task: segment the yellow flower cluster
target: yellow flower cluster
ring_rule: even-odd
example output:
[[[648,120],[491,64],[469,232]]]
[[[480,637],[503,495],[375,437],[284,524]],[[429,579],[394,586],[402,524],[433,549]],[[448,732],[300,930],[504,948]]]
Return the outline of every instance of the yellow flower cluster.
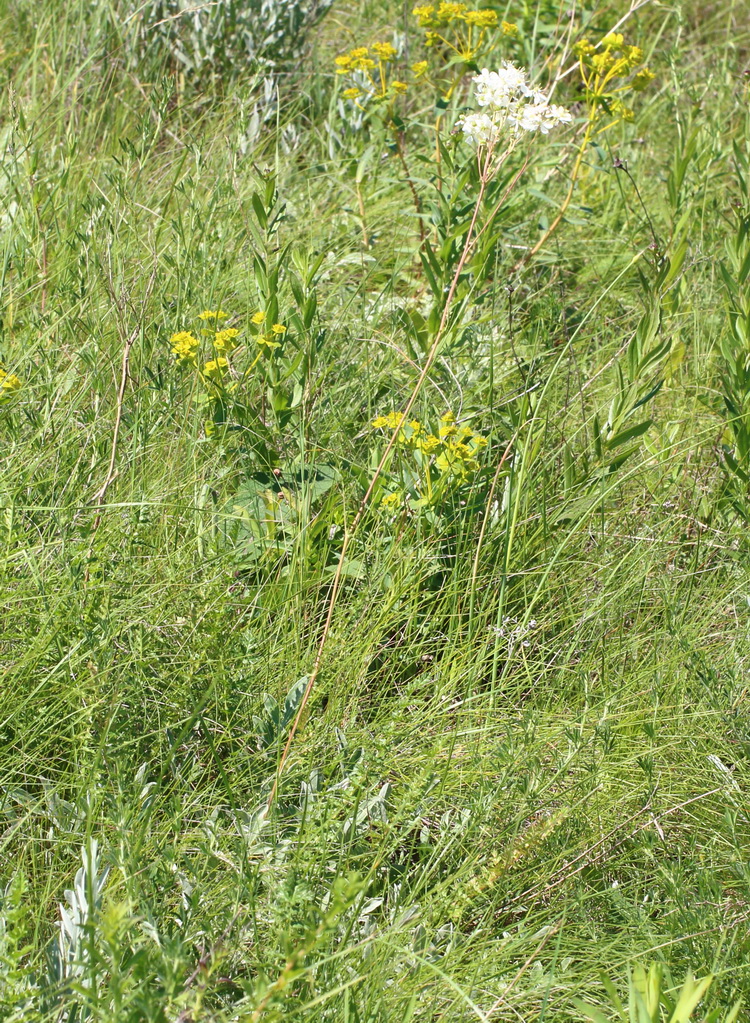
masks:
[[[221,383],[224,373],[229,369],[229,361],[224,357],[218,357],[217,359],[207,361],[204,366],[203,373],[204,377],[208,378],[212,383]]]
[[[174,334],[170,337],[170,343],[173,353],[180,363],[194,363],[200,346],[200,342],[190,331],[181,331]]]
[[[258,310],[251,318],[251,323],[258,331],[254,331],[256,340],[261,349],[270,352],[281,347],[282,342],[287,330],[286,326],[280,323],[273,323],[269,328],[265,328],[267,313],[263,310]]]
[[[180,364],[196,365],[201,342],[191,331],[181,331],[171,335],[170,342],[172,353]],[[213,336],[213,345],[217,352],[229,354],[237,347],[237,338],[241,332],[236,328],[230,327],[215,331],[205,330],[201,332],[209,337]],[[210,318],[205,314],[200,314],[199,318],[205,321]],[[218,319],[217,314],[211,314],[211,318]],[[223,314],[221,319],[227,315]]]
[[[393,61],[397,55],[397,50],[393,45],[387,42],[376,42],[372,44],[372,50],[380,61],[385,63]]]
[[[240,332],[237,328],[226,328],[215,332],[213,344],[217,351],[230,353],[236,348],[238,343],[236,340]]]
[[[470,427],[457,425],[452,413],[448,412],[441,419],[441,425],[439,429],[439,436],[442,443],[442,450],[435,463],[439,472],[462,476],[479,469],[478,452],[487,445],[487,438],[476,433]]]
[[[10,398],[18,392],[22,387],[22,381],[17,375],[10,373],[0,368],[0,401]]]
[[[458,20],[484,29],[496,27],[499,23],[499,18],[495,11],[487,9],[470,9],[467,4],[460,2],[442,2],[437,5],[431,4],[425,4],[414,7],[412,13],[418,20],[419,26],[425,28],[436,28],[446,26]],[[517,31],[517,27],[507,22],[502,22],[503,31],[507,34],[513,34]]]
[[[358,47],[351,50],[347,53],[336,57],[335,62],[337,69],[336,73],[340,75],[349,74],[354,71],[369,71],[375,68],[376,62],[369,55],[369,51],[367,47]]]
[[[363,72],[371,87],[368,91],[370,96],[374,96],[381,100],[388,96],[393,96],[405,93],[408,88],[407,83],[399,80],[388,81],[387,65],[392,64],[396,59],[399,51],[389,42],[375,42],[369,47],[357,47],[335,58],[336,70],[337,75],[351,75],[355,72]],[[354,101],[365,94],[360,79],[358,84],[345,89],[342,94],[345,99]],[[371,73],[377,68],[375,79]],[[424,70],[427,66],[425,61]]]
[[[403,495],[399,492],[393,492],[384,496],[381,501],[381,506],[389,510],[394,510],[400,507],[403,501]]]
[[[602,38],[600,46],[596,47],[585,37],[574,46],[574,53],[578,57],[581,75],[589,95],[595,98],[604,99],[609,113],[614,115],[616,119],[633,120],[633,112],[623,101],[620,94],[629,90],[639,92],[646,88],[655,78],[654,73],[643,64],[644,54],[640,47],[627,44],[622,33],[610,33]]]
[[[228,318],[228,314],[220,310],[205,310],[198,314],[198,320],[210,325],[200,330],[200,335],[211,339],[211,344],[215,352],[215,356],[206,360],[201,370],[199,362],[202,341],[191,331],[183,330],[173,334],[169,339],[172,353],[179,364],[183,366],[192,366],[209,390],[215,386],[222,386],[225,373],[230,369],[228,357],[238,346],[240,331],[237,327],[221,327],[220,323]]]
[[[475,9],[462,2],[442,2],[438,4],[421,4],[414,7],[412,13],[417,18],[419,26],[425,30],[424,42],[427,48],[441,46],[453,51],[463,62],[470,63],[475,62],[483,51],[490,47],[487,36],[488,31],[499,27],[504,35],[518,35],[518,27],[513,23],[500,20],[496,11],[489,9]],[[459,81],[458,77],[445,95],[447,99]]]
[[[428,459],[441,474],[463,477],[479,468],[478,453],[487,445],[487,439],[465,425],[458,425],[450,410],[441,417],[438,435],[428,432],[418,420],[409,420],[402,425],[402,413],[393,412],[375,418],[372,422],[373,428],[393,431],[400,427],[397,442],[401,445],[412,449]]]

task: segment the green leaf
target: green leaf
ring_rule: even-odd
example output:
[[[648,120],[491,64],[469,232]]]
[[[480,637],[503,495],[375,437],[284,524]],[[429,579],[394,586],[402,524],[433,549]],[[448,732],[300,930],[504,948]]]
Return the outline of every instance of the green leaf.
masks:
[[[303,675],[296,681],[287,694],[284,703],[281,724],[282,728],[286,728],[296,714],[304,694],[309,679],[309,675]]]
[[[688,973],[669,1023],[689,1023],[694,1010],[713,982],[714,976],[710,974],[697,983],[693,978],[692,973]]]
[[[600,425],[598,415],[595,415],[593,419],[593,425],[592,423],[594,447],[597,457],[601,459],[603,456],[603,450]]]
[[[267,213],[260,196],[257,192],[254,192],[251,198],[252,205],[258,222],[264,231],[267,230],[268,224],[268,218]]]
[[[608,440],[606,445],[609,451],[628,441],[643,435],[651,427],[653,420],[649,419],[641,423],[623,430],[616,434]]]
[[[742,1006],[742,1001],[740,998],[732,1008],[724,1019],[724,1023],[735,1023],[738,1017],[740,1010]]]
[[[607,993],[613,1008],[617,1011],[623,1021],[627,1022],[627,1018],[624,1006],[612,981],[604,974],[600,974],[600,979]]]
[[[572,999],[575,1006],[589,1019],[594,1023],[609,1023],[607,1017],[597,1008],[587,1003],[576,997]]]

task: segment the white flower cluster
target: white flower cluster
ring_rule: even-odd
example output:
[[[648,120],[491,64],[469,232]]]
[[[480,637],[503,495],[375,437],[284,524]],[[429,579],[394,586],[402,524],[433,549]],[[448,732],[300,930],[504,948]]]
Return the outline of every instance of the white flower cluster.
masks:
[[[476,84],[476,98],[479,106],[485,108],[484,112],[467,114],[457,122],[467,140],[475,146],[488,145],[495,142],[505,126],[516,132],[540,132],[545,135],[558,124],[571,122],[572,116],[569,111],[558,105],[550,104],[546,95],[531,88],[524,70],[506,61],[498,71],[491,71],[485,68],[473,79]]]
[[[528,636],[538,628],[537,620],[533,619],[526,623],[519,623],[516,617],[504,616],[501,627],[492,626],[491,630],[499,636],[506,639],[509,657],[517,647],[529,648],[531,644]]]

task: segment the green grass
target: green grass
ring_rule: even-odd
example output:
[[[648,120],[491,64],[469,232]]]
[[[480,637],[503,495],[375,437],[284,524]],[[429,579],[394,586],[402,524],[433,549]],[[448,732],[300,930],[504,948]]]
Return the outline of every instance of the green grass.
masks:
[[[590,152],[565,221],[525,269],[509,270],[551,222],[567,191],[569,132],[536,143],[524,178],[501,213],[488,274],[469,290],[414,408],[418,420],[434,423],[448,407],[489,439],[480,470],[433,515],[371,509],[350,543],[318,674],[267,814],[265,810],[305,680],[315,665],[342,542],[384,446],[370,420],[406,404],[426,352],[402,312],[429,306],[412,195],[383,132],[344,130],[331,61],[342,49],[407,26],[416,52],[415,21],[398,6],[340,2],[314,31],[308,60],[280,80],[280,106],[256,132],[251,119],[264,86],[250,68],[193,84],[156,51],[133,64],[104,7],[16,0],[0,10],[4,99],[0,123],[0,365],[24,381],[18,396],[0,404],[0,886],[0,1018],[9,1020],[208,1021],[299,1019],[344,1021],[583,1020],[580,998],[616,1019],[600,975],[624,991],[632,964],[662,962],[677,986],[688,972],[717,975],[704,1011],[750,1002],[748,625],[750,609],[747,484],[721,454],[740,451],[744,409],[727,406],[729,294],[719,266],[735,233],[747,148],[747,27],[740,2],[647,4],[627,24],[658,76],[637,101],[635,122],[614,127]],[[263,273],[280,253],[301,280],[320,255],[299,403],[275,426],[268,392],[254,377],[211,436],[199,380],[175,366],[168,341],[203,309],[225,308],[245,332],[263,297]],[[625,397],[645,402],[624,425],[653,420],[621,467],[615,459],[629,444],[596,453],[594,419],[604,425],[627,368],[627,347],[650,302],[662,308],[663,355]],[[65,893],[95,841],[98,873],[109,870],[68,969],[53,963]],[[429,101],[410,94],[406,154],[430,233],[440,228]],[[509,6],[523,29],[518,57],[539,71],[561,12],[551,0]],[[274,468],[285,495],[271,510],[276,534],[252,543],[259,494],[274,485]],[[254,199],[273,175],[285,213],[276,233],[265,231]],[[651,232],[671,257],[686,238],[685,262],[668,290],[660,289]],[[576,15],[596,35],[627,11],[617,0]],[[132,344],[111,482],[98,508],[112,455],[124,346]],[[282,272],[278,316],[288,323],[299,304]],[[92,871],[79,878],[80,896],[94,906]],[[571,83],[555,99],[581,103]],[[491,482],[510,439],[512,454]]]

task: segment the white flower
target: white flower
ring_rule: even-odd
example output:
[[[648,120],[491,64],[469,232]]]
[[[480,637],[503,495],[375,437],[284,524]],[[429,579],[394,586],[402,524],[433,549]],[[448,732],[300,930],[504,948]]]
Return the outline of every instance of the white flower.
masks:
[[[534,103],[521,105],[509,115],[509,123],[518,130],[532,132],[539,130],[546,110],[546,106],[541,104]]]
[[[476,84],[476,98],[479,106],[500,110],[508,109],[512,103],[520,98],[529,96],[531,93],[524,70],[506,61],[498,71],[489,71],[486,67],[473,79]]]
[[[462,130],[468,142],[476,146],[489,144],[496,139],[499,131],[498,127],[490,116],[484,113],[471,113],[463,116],[456,124]]]
[[[539,131],[543,134],[546,134],[560,123],[569,123],[573,120],[571,113],[563,107],[556,105],[550,105],[544,95],[540,93],[535,93],[532,98],[532,102],[520,105],[509,113],[508,119],[510,124],[518,130],[532,132]]]
[[[549,127],[553,127],[563,123],[571,123],[573,118],[571,112],[565,108],[559,105],[551,104],[548,109],[547,119],[549,123]]]
[[[572,122],[572,114],[561,106],[550,104],[545,93],[531,90],[524,70],[506,61],[498,71],[483,70],[473,78],[476,85],[476,99],[479,106],[486,108],[486,112],[465,115],[458,123],[468,141],[475,146],[488,145],[495,142],[506,125],[518,132],[539,132],[546,134],[559,124]]]

